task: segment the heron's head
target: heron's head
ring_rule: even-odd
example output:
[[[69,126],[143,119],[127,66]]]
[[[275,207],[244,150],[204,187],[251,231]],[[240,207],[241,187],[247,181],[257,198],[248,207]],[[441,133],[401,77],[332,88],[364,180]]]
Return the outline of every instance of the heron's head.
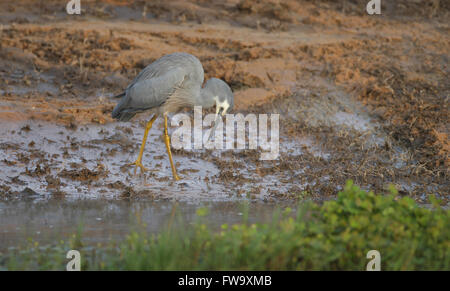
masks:
[[[234,98],[233,93],[231,89],[226,82],[216,78],[210,78],[206,83],[204,87],[204,93],[205,103],[206,107],[211,107],[215,105],[216,107],[216,115],[220,115],[224,116],[227,112],[231,111],[234,105]]]
[[[227,83],[219,79],[215,78],[210,78],[206,83],[202,91],[203,98],[203,105],[207,107],[211,107],[216,106],[216,117],[210,137],[211,137],[215,130],[219,122],[220,118],[233,109],[234,103],[234,97],[233,93],[231,89]]]

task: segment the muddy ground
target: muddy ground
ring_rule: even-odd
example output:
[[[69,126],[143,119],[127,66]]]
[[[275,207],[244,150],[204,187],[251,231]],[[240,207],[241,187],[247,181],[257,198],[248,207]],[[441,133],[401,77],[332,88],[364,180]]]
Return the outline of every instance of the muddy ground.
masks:
[[[278,1],[274,0],[236,1],[82,1],[82,15],[66,15],[64,1],[28,1],[0,2],[0,195],[3,200],[21,199],[25,196],[52,198],[141,198],[159,200],[220,201],[245,198],[267,201],[314,199],[332,199],[349,178],[366,189],[384,193],[389,183],[395,184],[402,194],[424,203],[428,195],[435,194],[449,202],[449,55],[450,39],[449,6],[446,1],[397,1],[382,7],[382,15],[369,16],[365,12],[365,1]],[[235,113],[280,113],[280,159],[273,161],[259,161],[260,152],[252,150],[214,152],[203,150],[175,150],[174,155],[182,181],[173,183],[162,137],[162,125],[159,119],[151,131],[143,164],[152,171],[133,176],[133,168],[125,166],[136,159],[147,115],[143,114],[128,122],[116,122],[109,117],[116,101],[110,97],[121,92],[141,69],[164,54],[182,51],[196,55],[204,66],[205,78],[218,77],[229,83],[235,94]]]

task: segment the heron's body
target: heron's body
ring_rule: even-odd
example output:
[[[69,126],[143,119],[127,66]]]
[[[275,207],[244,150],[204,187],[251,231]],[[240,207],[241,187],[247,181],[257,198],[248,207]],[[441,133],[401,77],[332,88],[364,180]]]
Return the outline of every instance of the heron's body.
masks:
[[[204,80],[204,73],[203,68],[199,60],[195,57],[189,54],[183,53],[173,53],[175,54],[166,55],[144,68],[127,88],[124,93],[125,95],[120,102],[114,109],[112,115],[113,117],[123,121],[131,119],[135,114],[146,110],[153,109],[153,112],[161,114],[178,111],[181,107],[190,107],[195,106],[196,98],[190,98],[193,96],[197,97],[200,94],[201,86]]]
[[[148,111],[153,114],[153,118],[148,122],[144,136],[140,154],[135,164],[145,170],[141,162],[143,152],[148,132],[157,116],[161,114],[165,117],[165,132],[166,144],[173,172],[175,178],[178,179],[172,160],[170,149],[170,142],[167,131],[167,114],[179,111],[181,108],[188,107],[201,106],[208,108],[216,105],[217,114],[219,114],[219,106],[223,111],[223,115],[229,109],[233,107],[234,98],[231,90],[227,84],[221,80],[213,78],[208,81],[203,89],[202,86],[204,79],[204,71],[200,62],[195,56],[185,53],[173,53],[162,57],[146,67],[138,75],[119,97],[123,97],[112,112],[112,117],[122,121],[128,121],[139,112]]]

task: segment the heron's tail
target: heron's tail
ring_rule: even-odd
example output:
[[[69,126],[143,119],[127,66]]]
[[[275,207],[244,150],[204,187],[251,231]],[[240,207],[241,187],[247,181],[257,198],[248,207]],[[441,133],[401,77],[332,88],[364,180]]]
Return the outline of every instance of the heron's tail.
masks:
[[[126,110],[121,110],[123,109],[119,107],[120,105],[119,103],[114,109],[112,113],[112,117],[120,121],[128,121],[136,115],[136,112],[130,112]]]
[[[124,92],[121,93],[113,97],[114,98],[120,98],[125,96],[127,94]]]
[[[128,121],[133,117],[137,114],[136,113],[131,111],[127,107],[127,98],[123,98],[115,107],[112,112],[112,117],[120,121]],[[125,96],[125,92],[121,94],[117,96]]]
[[[136,113],[130,112],[123,112],[118,115],[116,116],[113,115],[113,119],[114,118],[120,121],[128,121],[136,115]]]

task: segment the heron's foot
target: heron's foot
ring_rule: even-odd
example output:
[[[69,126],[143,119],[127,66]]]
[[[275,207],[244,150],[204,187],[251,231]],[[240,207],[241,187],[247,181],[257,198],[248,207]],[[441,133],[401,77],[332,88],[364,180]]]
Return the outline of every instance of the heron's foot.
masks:
[[[146,171],[150,171],[148,169],[144,167],[140,159],[136,160],[135,162],[128,164],[128,166],[135,166],[134,173],[135,176],[137,173],[138,166],[140,169],[142,174],[143,173]]]
[[[175,181],[179,181],[181,178],[176,174],[173,176]]]

